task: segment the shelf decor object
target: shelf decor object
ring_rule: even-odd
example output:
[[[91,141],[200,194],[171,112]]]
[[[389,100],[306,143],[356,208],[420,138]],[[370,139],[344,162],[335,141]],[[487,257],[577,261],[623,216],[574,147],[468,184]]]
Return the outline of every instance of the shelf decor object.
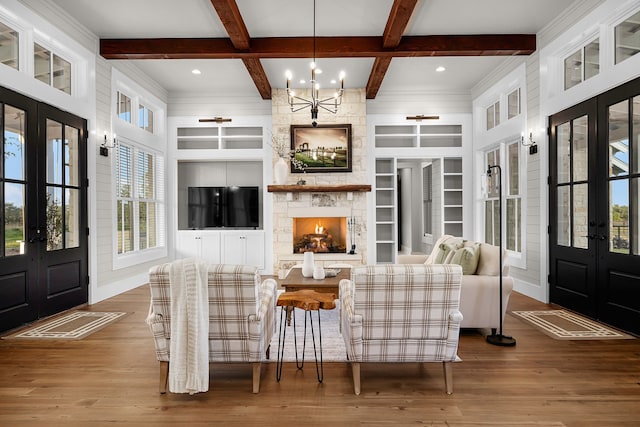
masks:
[[[280,156],[274,165],[273,175],[275,184],[280,185],[286,184],[289,173],[289,164],[288,160]]]
[[[316,126],[304,125],[291,125],[291,150],[294,154],[291,166],[291,173],[336,172],[352,172],[352,124],[338,124],[336,125],[320,125]],[[305,165],[304,169],[300,169],[295,166],[295,162],[300,162]]]
[[[499,330],[486,337],[488,343],[499,346],[516,346],[516,341],[513,337],[504,335],[503,330],[503,258],[502,229],[502,214],[501,216],[499,226],[499,296],[499,311],[500,321]],[[496,169],[498,173],[497,181],[499,196],[499,212],[502,212],[502,175],[502,171],[500,165],[489,165],[486,174],[487,178],[491,178],[492,170]]]

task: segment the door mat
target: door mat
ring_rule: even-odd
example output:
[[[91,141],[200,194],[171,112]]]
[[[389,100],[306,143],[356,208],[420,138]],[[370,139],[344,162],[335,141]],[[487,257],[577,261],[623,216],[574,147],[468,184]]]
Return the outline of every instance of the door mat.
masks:
[[[545,334],[555,339],[562,340],[589,340],[612,339],[633,339],[635,337],[608,327],[571,312],[564,310],[545,310],[543,311],[511,311],[512,314],[533,326]]]
[[[104,312],[74,311],[63,316],[37,323],[3,338],[4,339],[64,339],[77,340],[82,339],[97,331],[122,318],[129,313],[123,312]]]

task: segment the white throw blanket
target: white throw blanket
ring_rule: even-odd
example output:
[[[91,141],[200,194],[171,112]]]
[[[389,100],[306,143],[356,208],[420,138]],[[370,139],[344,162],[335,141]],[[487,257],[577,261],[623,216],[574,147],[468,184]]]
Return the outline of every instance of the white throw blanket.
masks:
[[[209,388],[209,352],[208,348],[209,316],[207,268],[207,263],[191,259],[172,261],[169,273],[171,296],[171,332],[169,374],[168,380],[170,392],[179,393],[189,393],[206,392]]]

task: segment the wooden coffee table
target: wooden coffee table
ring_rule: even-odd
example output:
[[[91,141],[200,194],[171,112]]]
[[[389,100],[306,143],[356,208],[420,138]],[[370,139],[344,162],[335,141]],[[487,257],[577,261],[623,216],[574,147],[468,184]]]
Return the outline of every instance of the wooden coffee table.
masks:
[[[350,268],[339,268],[340,272],[334,277],[325,277],[325,279],[317,280],[310,277],[304,277],[302,274],[301,268],[292,268],[284,280],[279,283],[285,290],[285,292],[290,292],[304,289],[313,290],[322,293],[334,293],[336,296],[339,295],[339,282],[343,279],[350,279]]]

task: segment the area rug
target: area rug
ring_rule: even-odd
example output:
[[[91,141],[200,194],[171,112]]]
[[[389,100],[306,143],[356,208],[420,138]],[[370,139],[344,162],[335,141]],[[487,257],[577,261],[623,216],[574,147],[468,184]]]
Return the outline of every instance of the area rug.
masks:
[[[343,339],[339,331],[339,306],[332,310],[320,310],[320,322],[322,337],[322,358],[323,362],[342,362],[346,361],[346,351]],[[285,336],[284,352],[283,361],[288,362],[295,362],[294,322],[292,317],[291,325],[287,325]],[[298,357],[301,361],[303,346],[305,311],[300,309],[294,309],[295,321],[295,332],[298,351]],[[276,309],[276,330],[271,342],[270,361],[274,363],[277,359],[279,332],[279,328],[281,313],[281,306]],[[305,362],[314,363],[315,359],[313,344],[310,328],[312,328],[307,317],[307,335],[304,357]],[[313,318],[313,325],[316,332],[316,349],[318,353],[318,360],[320,358],[319,349],[320,340],[317,331],[318,326],[317,317],[318,311],[311,311]]]
[[[612,339],[633,339],[634,337],[578,315],[574,313],[564,310],[545,310],[543,311],[513,311],[512,314],[523,320],[550,337],[560,340],[589,340]]]
[[[25,329],[19,331],[2,338],[4,339],[62,339],[77,340],[82,339],[99,330],[120,319],[129,313],[123,312],[105,312],[73,311],[63,316],[48,320],[42,323],[38,322]]]

